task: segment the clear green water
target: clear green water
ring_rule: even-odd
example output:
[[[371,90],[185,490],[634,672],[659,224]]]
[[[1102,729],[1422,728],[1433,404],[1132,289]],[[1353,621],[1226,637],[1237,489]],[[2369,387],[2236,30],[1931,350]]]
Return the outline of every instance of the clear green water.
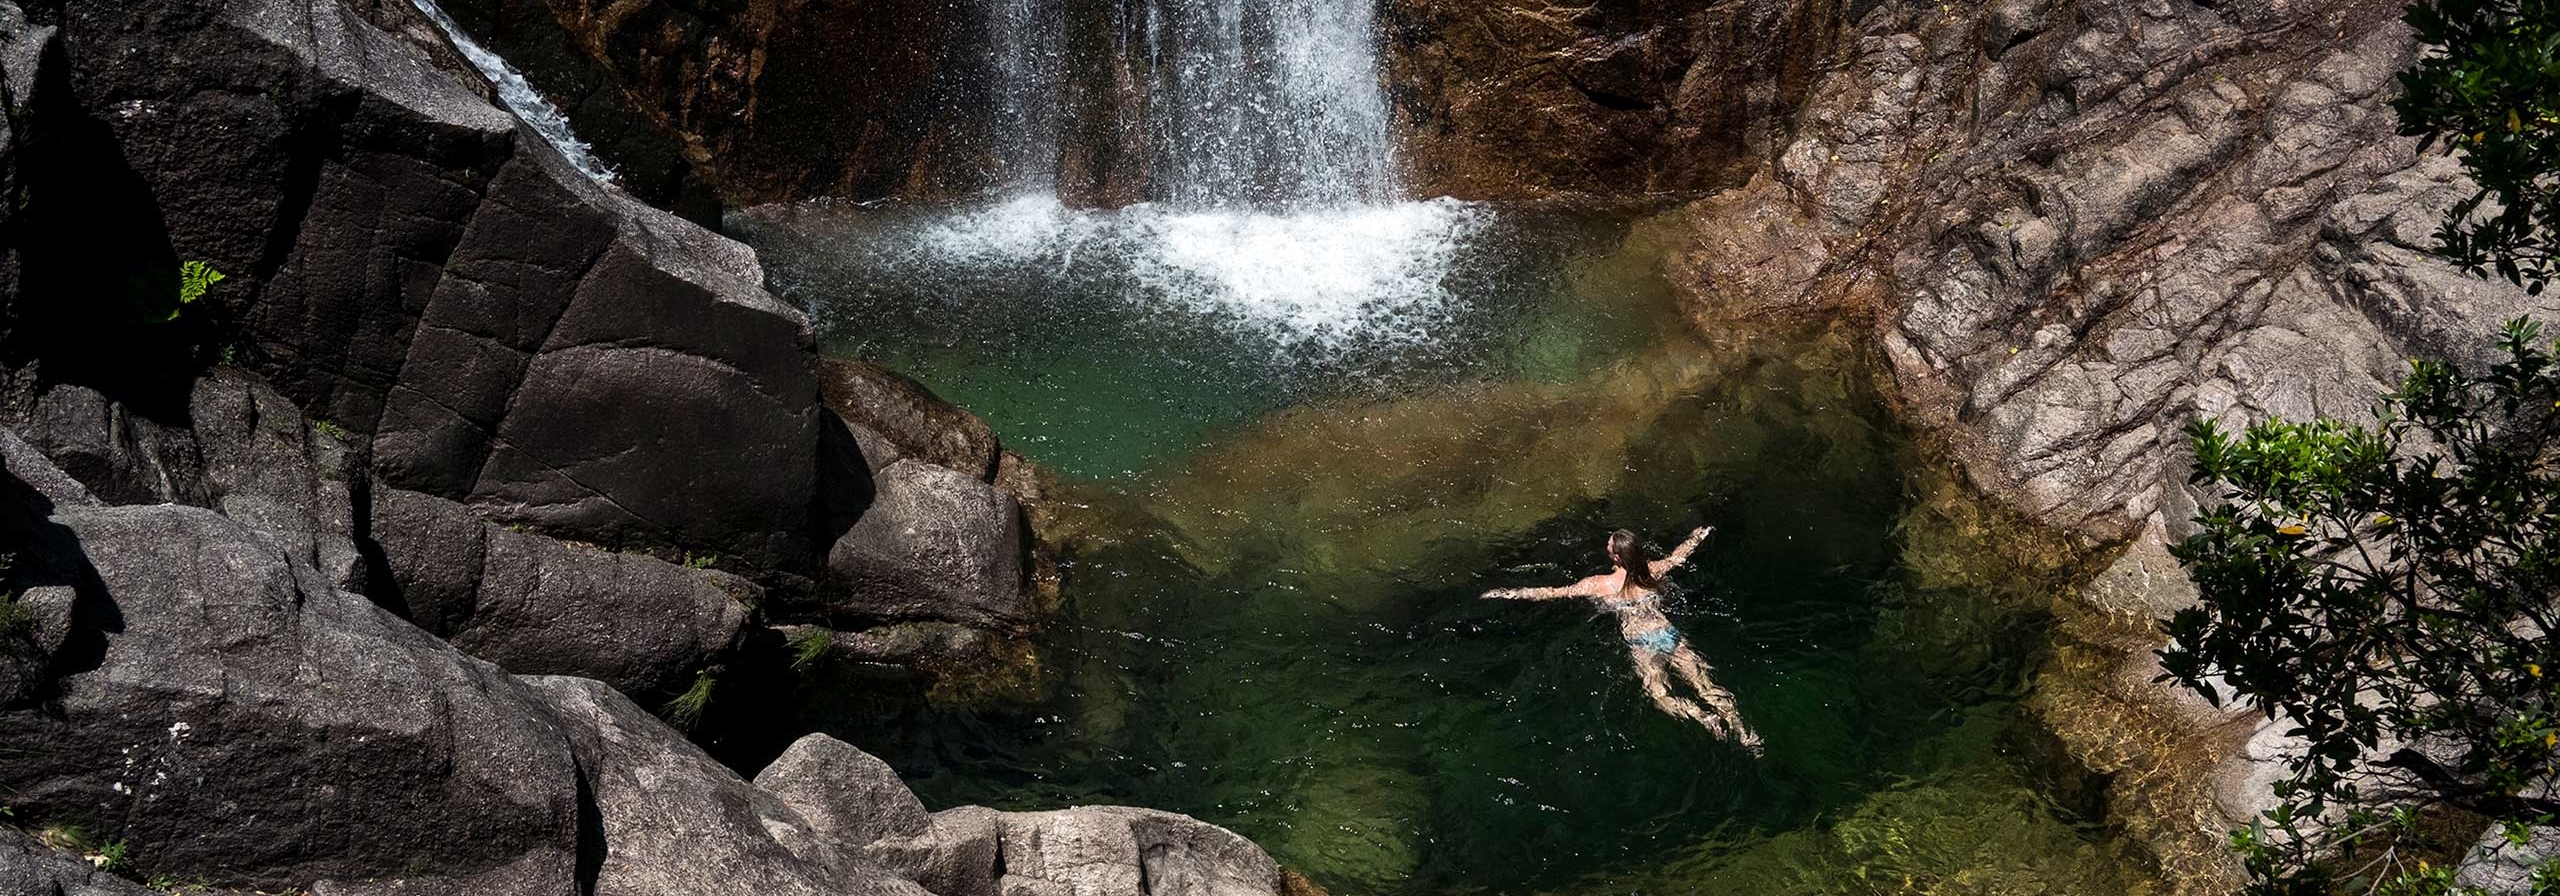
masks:
[[[1907,558],[1910,454],[1843,341],[1701,340],[1679,323],[1658,269],[1678,225],[1617,215],[1486,211],[1459,243],[1419,337],[1290,339],[1252,321],[1144,298],[1139,284],[1096,259],[1004,266],[920,264],[876,248],[916,232],[916,213],[805,208],[761,211],[732,224],[763,251],[778,286],[816,310],[830,346],[897,366],[986,417],[1012,446],[1065,473],[1078,506],[1068,559],[1068,616],[1042,638],[1059,683],[1045,704],[1004,710],[834,714],[831,728],[900,768],[930,804],[1040,808],[1104,801],[1175,809],[1234,828],[1334,893],[2124,893],[2144,889],[2050,774],[2050,749],[2018,705],[2042,621],[1989,595],[1922,587]],[[1582,604],[1477,601],[1487,587],[1558,583],[1603,570],[1601,534],[1625,526],[1667,543],[1698,523],[1718,533],[1674,582],[1668,610],[1768,742],[1760,761],[1659,713],[1640,694],[1612,622]]]

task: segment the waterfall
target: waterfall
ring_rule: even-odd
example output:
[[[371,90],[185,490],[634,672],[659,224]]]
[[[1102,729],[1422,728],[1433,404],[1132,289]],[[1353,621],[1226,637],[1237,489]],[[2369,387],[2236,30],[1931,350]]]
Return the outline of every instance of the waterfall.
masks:
[[[1378,58],[1371,0],[1150,0],[1147,43],[1153,73],[1148,108],[1150,136],[1157,152],[1153,173],[1159,198],[1187,208],[1244,205],[1292,207],[1376,204],[1395,199],[1387,111]]]
[[[441,29],[455,48],[494,86],[504,107],[557,150],[575,168],[598,182],[611,182],[615,174],[594,155],[588,145],[576,136],[565,114],[555,107],[510,63],[469,36],[434,0],[411,0],[412,5]]]

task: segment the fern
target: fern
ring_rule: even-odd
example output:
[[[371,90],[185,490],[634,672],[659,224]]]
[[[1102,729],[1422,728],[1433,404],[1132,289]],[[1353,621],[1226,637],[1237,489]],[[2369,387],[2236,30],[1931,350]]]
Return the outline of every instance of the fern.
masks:
[[[182,313],[185,306],[203,297],[213,285],[228,277],[203,261],[188,261],[181,264],[179,291],[177,298],[177,305],[170,310],[165,320],[174,320]]]
[[[688,551],[684,555],[681,566],[691,569],[708,569],[717,563],[720,556],[716,553],[698,555]]]

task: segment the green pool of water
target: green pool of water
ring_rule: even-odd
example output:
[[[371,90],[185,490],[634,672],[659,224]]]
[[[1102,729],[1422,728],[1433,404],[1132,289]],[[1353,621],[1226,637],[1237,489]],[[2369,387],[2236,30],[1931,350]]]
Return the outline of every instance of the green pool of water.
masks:
[[[2146,887],[2051,776],[2051,750],[2018,705],[2042,621],[2012,598],[1927,586],[1909,570],[1910,449],[1882,411],[1868,370],[1845,340],[1700,339],[1679,322],[1658,268],[1677,238],[1675,219],[1443,206],[1460,220],[1418,277],[1369,277],[1384,308],[1278,293],[1258,298],[1314,301],[1312,313],[1274,320],[1181,291],[1269,287],[1209,263],[1168,273],[1111,253],[1165,251],[1128,221],[1041,226],[1027,252],[919,257],[902,248],[954,213],[813,207],[761,210],[732,224],[762,250],[779,288],[813,309],[829,346],[901,368],[988,419],[1013,447],[1063,472],[1079,506],[1068,561],[1067,616],[1041,637],[1058,685],[1044,704],[998,710],[832,714],[830,728],[899,767],[930,804],[1041,808],[1100,801],[1175,809],[1236,829],[1335,894],[1584,893],[2127,893]],[[1559,583],[1604,570],[1603,533],[1626,526],[1664,546],[1701,523],[1718,531],[1674,583],[1667,609],[1769,745],[1759,760],[1656,711],[1640,694],[1613,623],[1585,604],[1478,601],[1487,587]],[[1227,234],[1233,253],[1259,252],[1249,234]]]

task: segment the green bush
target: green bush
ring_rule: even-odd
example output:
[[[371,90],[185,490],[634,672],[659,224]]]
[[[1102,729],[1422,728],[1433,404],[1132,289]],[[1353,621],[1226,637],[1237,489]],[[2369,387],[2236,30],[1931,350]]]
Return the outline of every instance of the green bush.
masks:
[[[2202,600],[2169,623],[2173,646],[2160,654],[2167,674],[2216,702],[2243,697],[2272,719],[2289,719],[2310,746],[2273,788],[2278,805],[2233,839],[2260,894],[2306,894],[2348,889],[2424,895],[2455,892],[2441,860],[2459,857],[2488,822],[2516,831],[2553,826],[2560,803],[2542,788],[2560,754],[2560,648],[2546,633],[2560,630],[2560,505],[2560,372],[2537,324],[2518,319],[2503,333],[2504,360],[2476,379],[2440,362],[2416,361],[2401,387],[2383,399],[2373,427],[2326,419],[2258,422],[2236,437],[2205,421],[2192,427],[2194,481],[2214,499],[2197,517],[2199,532],[2173,549],[2197,585]],[[2451,838],[2431,835],[2429,820],[2456,820]],[[2399,797],[2384,806],[2377,791],[2386,784]]]

